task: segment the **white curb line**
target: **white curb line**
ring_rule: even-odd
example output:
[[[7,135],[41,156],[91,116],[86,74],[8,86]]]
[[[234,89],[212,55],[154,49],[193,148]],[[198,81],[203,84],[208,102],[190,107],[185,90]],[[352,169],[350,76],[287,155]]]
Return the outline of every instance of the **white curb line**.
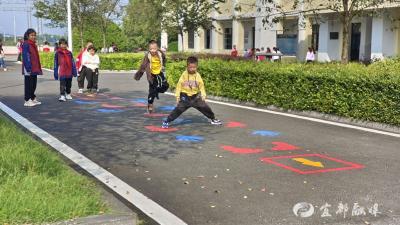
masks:
[[[0,109],[17,122],[55,149],[63,155],[78,165],[115,192],[135,206],[148,216],[160,224],[165,225],[186,225],[186,223],[176,216],[164,208],[135,189],[92,161],[57,139],[28,120],[17,113],[1,102],[0,103]]]

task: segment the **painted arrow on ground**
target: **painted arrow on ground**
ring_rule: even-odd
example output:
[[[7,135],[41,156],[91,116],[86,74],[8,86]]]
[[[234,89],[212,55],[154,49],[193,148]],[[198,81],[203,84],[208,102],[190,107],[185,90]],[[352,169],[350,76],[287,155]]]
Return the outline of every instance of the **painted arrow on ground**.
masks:
[[[301,163],[304,165],[316,167],[324,168],[324,165],[320,162],[313,161],[308,159],[302,158],[293,158],[293,160]]]

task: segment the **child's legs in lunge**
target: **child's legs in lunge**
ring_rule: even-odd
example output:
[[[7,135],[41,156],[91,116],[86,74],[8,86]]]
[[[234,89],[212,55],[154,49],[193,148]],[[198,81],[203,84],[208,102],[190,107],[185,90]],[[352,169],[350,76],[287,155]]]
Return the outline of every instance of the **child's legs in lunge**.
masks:
[[[154,100],[156,97],[158,92],[157,91],[157,80],[155,79],[154,78],[153,83],[150,83],[149,81],[149,89],[148,100],[148,104],[153,104]]]
[[[170,114],[167,118],[166,122],[168,122],[168,123],[173,121],[177,118],[184,112],[189,108],[191,107],[190,103],[187,101],[180,101],[173,111]]]
[[[192,103],[192,107],[196,108],[198,110],[204,115],[208,118],[212,120],[216,119],[215,118],[215,116],[213,112],[207,103],[204,101],[199,97],[198,97],[194,99]]]

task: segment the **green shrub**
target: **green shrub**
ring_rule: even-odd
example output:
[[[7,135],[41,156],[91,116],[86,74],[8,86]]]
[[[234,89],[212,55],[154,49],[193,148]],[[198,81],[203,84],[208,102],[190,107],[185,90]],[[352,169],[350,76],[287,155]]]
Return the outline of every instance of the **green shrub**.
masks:
[[[368,67],[361,64],[352,63],[347,65],[337,64],[286,64],[246,62],[229,62],[221,60],[200,60],[199,70],[206,84],[207,94],[227,97],[245,101],[254,102],[263,105],[274,105],[285,109],[304,110],[310,110],[358,119],[400,125],[400,60],[389,60],[377,63]],[[185,67],[184,61],[167,66],[168,79],[173,88]]]
[[[138,69],[144,56],[144,53],[113,53],[111,54],[99,54],[100,62],[100,69],[105,70],[131,70]],[[42,67],[52,69],[54,68],[54,53],[40,53],[40,58]]]

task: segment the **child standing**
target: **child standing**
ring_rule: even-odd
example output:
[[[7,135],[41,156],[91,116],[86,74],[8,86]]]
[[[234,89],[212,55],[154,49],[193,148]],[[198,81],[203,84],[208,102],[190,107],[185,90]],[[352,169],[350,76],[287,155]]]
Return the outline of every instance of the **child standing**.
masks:
[[[90,41],[88,41],[86,45],[86,48],[82,49],[82,50],[78,55],[76,62],[76,68],[78,71],[78,80],[77,78],[78,84],[78,93],[83,93],[85,76],[82,66],[82,59],[85,54],[89,54],[87,50],[90,46],[93,46],[93,43]]]
[[[36,43],[36,31],[30,28],[25,32],[24,37],[24,42],[22,46],[22,75],[24,75],[24,83],[25,101],[24,106],[28,107],[32,107],[41,104],[41,102],[37,100],[35,93],[36,88],[37,84],[37,76],[43,74],[42,72],[40,60],[38,50]]]
[[[72,78],[73,76],[76,77],[77,73],[75,62],[74,62],[72,53],[67,49],[67,41],[64,39],[59,39],[59,47],[55,54],[54,61],[54,76],[55,80],[60,80],[60,96],[59,101],[64,102],[67,100],[72,100],[71,94]]]
[[[206,95],[204,84],[200,74],[197,72],[198,60],[196,57],[192,56],[187,58],[187,70],[183,72],[177,84],[175,93],[177,105],[173,111],[170,114],[164,122],[163,120],[162,128],[169,128],[169,123],[173,121],[189,108],[194,107],[202,113],[211,120],[211,124],[217,125],[221,125],[222,123],[220,120],[216,119],[214,113],[205,101]]]
[[[169,86],[167,82],[164,74],[166,61],[165,54],[159,50],[157,42],[154,40],[149,41],[149,52],[145,54],[145,56],[143,60],[140,68],[134,76],[135,80],[140,80],[144,72],[146,72],[148,82],[149,82],[148,106],[147,108],[149,113],[152,113],[154,109],[153,104],[155,98],[159,99],[158,93],[163,93],[167,90]]]
[[[98,70],[100,62],[99,57],[96,53],[96,49],[92,46],[90,46],[87,50],[89,54],[84,54],[82,58],[82,61],[83,73],[86,78],[88,83],[87,86],[88,91],[91,92],[94,90],[99,93],[98,84],[98,80],[99,72]]]

